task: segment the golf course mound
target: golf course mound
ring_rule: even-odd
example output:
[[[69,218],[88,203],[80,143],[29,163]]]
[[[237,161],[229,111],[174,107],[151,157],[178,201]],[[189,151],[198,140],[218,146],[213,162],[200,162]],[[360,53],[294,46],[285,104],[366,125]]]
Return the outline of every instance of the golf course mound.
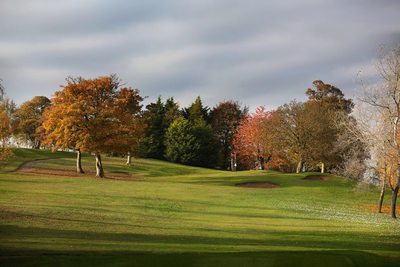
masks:
[[[17,172],[22,173],[43,176],[41,175],[58,177],[81,178],[95,178],[95,171],[87,171],[84,173],[77,173],[74,168],[65,168],[64,166],[60,166],[57,168],[45,168],[39,165],[45,163],[53,162],[58,159],[34,159],[36,160],[29,161],[23,164],[16,169]],[[105,179],[126,180],[137,180],[137,177],[127,171],[115,171],[113,172],[108,172]]]
[[[279,185],[268,182],[248,182],[244,183],[240,183],[235,185],[239,187],[254,188],[262,188],[267,189],[278,188],[279,186]]]
[[[33,168],[23,168],[18,171],[21,173],[30,174],[30,175],[58,177],[79,178],[93,178],[94,180],[96,172],[92,171],[88,171],[82,174],[76,172],[72,170],[62,169],[57,170],[55,169],[47,169],[43,168],[39,169]],[[112,172],[108,172],[104,178],[105,179],[124,180],[133,181],[138,180],[137,177],[133,176],[132,174],[126,173]]]
[[[325,181],[330,179],[330,177],[329,176],[317,175],[310,175],[303,178],[305,180],[320,181]]]

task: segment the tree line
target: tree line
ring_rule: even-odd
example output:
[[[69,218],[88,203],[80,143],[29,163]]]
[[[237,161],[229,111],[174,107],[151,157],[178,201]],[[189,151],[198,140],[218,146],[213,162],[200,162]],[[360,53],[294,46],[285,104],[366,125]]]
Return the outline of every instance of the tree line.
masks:
[[[101,158],[102,153],[127,156],[127,164],[131,164],[132,156],[158,159],[196,166],[215,168],[226,170],[247,169],[275,169],[288,172],[315,171],[339,171],[351,157],[361,161],[366,158],[361,141],[346,133],[346,127],[356,123],[351,114],[354,105],[352,100],[345,98],[341,90],[331,85],[318,80],[305,92],[308,97],[306,102],[293,101],[269,112],[263,107],[258,107],[255,113],[250,113],[247,108],[234,101],[222,101],[212,108],[203,105],[201,98],[197,97],[188,107],[181,108],[171,96],[164,101],[160,97],[154,102],[143,107],[143,99],[138,89],[123,86],[116,74],[92,79],[68,77],[64,86],[56,92],[51,100],[44,96],[37,96],[5,112],[8,136],[13,136],[14,141],[28,144],[33,148],[50,147],[56,149],[74,149],[77,153],[77,172],[84,173],[80,161],[82,152],[92,153],[96,159],[96,176],[104,177]],[[359,149],[353,149],[356,142]],[[343,139],[347,142],[339,142]]]
[[[155,101],[145,106],[139,90],[123,85],[117,75],[104,76],[96,78],[68,77],[64,86],[55,92],[52,99],[42,96],[37,96],[17,107],[6,95],[4,86],[0,87],[0,128],[1,156],[4,160],[11,152],[7,145],[11,136],[14,142],[23,142],[35,148],[72,149],[77,152],[76,171],[83,174],[80,155],[84,152],[93,154],[96,160],[96,176],[104,177],[101,155],[105,153],[127,157],[127,164],[131,165],[133,156],[160,159],[185,164],[233,171],[245,169],[273,169],[288,172],[316,171],[333,173],[352,178],[359,179],[369,172],[380,179],[382,189],[378,208],[380,212],[386,187],[392,189],[391,215],[396,218],[396,203],[399,190],[400,158],[400,47],[380,55],[377,66],[382,81],[371,86],[363,83],[364,89],[357,98],[357,105],[336,86],[317,80],[304,92],[308,99],[302,102],[294,100],[273,110],[266,110],[262,105],[251,114],[248,108],[232,100],[222,101],[212,108],[205,106],[199,96],[187,107],[180,107],[172,96],[164,100],[160,97]]]
[[[247,108],[242,108],[239,103],[232,101],[224,101],[218,104],[215,108],[211,109],[203,105],[201,98],[197,97],[189,107],[180,108],[177,102],[171,97],[163,101],[160,96],[156,102],[148,104],[143,108],[143,99],[138,89],[123,86],[120,79],[115,75],[111,75],[90,79],[85,79],[81,77],[68,77],[65,84],[60,90],[55,92],[51,100],[44,96],[36,96],[17,107],[13,104],[12,110],[2,105],[2,131],[3,148],[7,146],[7,140],[12,136],[14,143],[29,145],[33,148],[72,149],[77,152],[77,173],[84,173],[81,162],[81,156],[83,152],[92,153],[96,160],[96,176],[104,178],[101,155],[105,153],[127,157],[127,165],[131,164],[132,156],[160,159],[197,166],[227,169],[232,149],[232,137],[240,120],[247,112]],[[2,97],[4,91],[2,87]]]

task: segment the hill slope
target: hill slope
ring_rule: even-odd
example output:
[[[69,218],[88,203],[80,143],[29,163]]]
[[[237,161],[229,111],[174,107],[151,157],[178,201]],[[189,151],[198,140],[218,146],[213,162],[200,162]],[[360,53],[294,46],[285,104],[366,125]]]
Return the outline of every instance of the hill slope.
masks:
[[[104,162],[107,179],[96,179],[92,173],[81,176],[74,175],[74,154],[24,150],[17,150],[15,160],[3,164],[0,178],[0,263],[53,265],[55,263],[69,265],[88,264],[152,265],[163,263],[162,266],[195,265],[219,266],[223,263],[232,266],[265,265],[284,266],[290,263],[288,257],[299,266],[310,266],[322,264],[330,266],[378,266],[383,263],[394,266],[400,258],[400,223],[389,218],[387,214],[375,214],[371,209],[376,202],[377,195],[374,188],[356,188],[354,183],[338,177],[331,177],[327,180],[304,180],[305,174],[298,175],[264,171],[226,172],[185,166],[154,160],[134,160],[134,166],[125,166],[122,158],[105,158]],[[269,182],[279,186],[271,189],[238,187],[237,184],[254,181]],[[89,156],[85,156],[83,162],[84,169],[91,172],[95,161]],[[38,158],[47,160],[30,162]]]

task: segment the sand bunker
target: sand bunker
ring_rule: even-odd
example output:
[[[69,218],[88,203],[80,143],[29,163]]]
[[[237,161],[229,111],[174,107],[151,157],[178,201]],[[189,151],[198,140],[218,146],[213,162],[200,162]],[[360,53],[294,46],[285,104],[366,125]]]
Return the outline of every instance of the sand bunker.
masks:
[[[322,181],[325,181],[331,178],[329,176],[317,175],[310,175],[303,178],[305,180]]]
[[[248,182],[244,183],[237,184],[235,185],[241,187],[254,188],[263,188],[267,189],[278,188],[279,186],[279,185],[267,182]]]

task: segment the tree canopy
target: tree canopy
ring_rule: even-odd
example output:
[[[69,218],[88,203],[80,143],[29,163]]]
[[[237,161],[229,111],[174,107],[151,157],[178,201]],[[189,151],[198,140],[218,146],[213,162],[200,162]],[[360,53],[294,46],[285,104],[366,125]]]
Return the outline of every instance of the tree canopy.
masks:
[[[8,114],[4,106],[0,102],[0,145],[1,143],[0,150],[0,160],[3,160],[8,158],[12,153],[10,149],[8,147],[8,141],[12,133],[11,128],[11,122]]]
[[[50,101],[47,97],[43,96],[36,96],[30,100],[25,102],[18,107],[14,114],[14,134],[21,134],[26,141],[34,148],[40,148],[43,138],[42,133],[40,129],[42,124],[42,115],[46,108],[50,106]]]
[[[204,121],[194,124],[182,117],[178,117],[168,128],[165,141],[166,149],[165,157],[169,160],[175,162],[197,166],[212,167],[215,160],[215,144],[212,132],[211,127],[204,122]]]
[[[164,159],[165,153],[165,146],[164,142],[167,130],[174,120],[180,116],[179,105],[175,102],[173,98],[168,98],[164,104],[160,96],[157,101],[153,103],[148,104],[143,114],[143,121],[145,125],[144,133],[142,137],[139,142],[139,155],[143,157],[149,158]]]
[[[134,124],[135,113],[140,110],[139,104],[142,100],[138,93],[138,90],[130,88],[122,88],[118,76],[112,75],[93,79],[75,78],[68,78],[67,83],[62,90],[56,92],[52,102],[51,108],[47,110],[44,116],[45,120],[43,124],[45,130],[47,143],[62,148],[72,148],[82,151],[93,153],[96,158],[96,176],[104,177],[100,153],[121,150],[121,143],[128,142],[127,136],[130,135],[133,126],[125,124],[128,122]],[[132,149],[129,145],[126,150]]]
[[[216,106],[211,110],[210,115],[211,126],[216,140],[218,144],[217,159],[216,165],[223,169],[231,168],[229,169],[234,169],[234,159],[232,158],[233,148],[232,144],[234,135],[238,126],[239,126],[241,119],[247,115],[247,108],[241,108],[238,102],[230,101],[222,101]]]

